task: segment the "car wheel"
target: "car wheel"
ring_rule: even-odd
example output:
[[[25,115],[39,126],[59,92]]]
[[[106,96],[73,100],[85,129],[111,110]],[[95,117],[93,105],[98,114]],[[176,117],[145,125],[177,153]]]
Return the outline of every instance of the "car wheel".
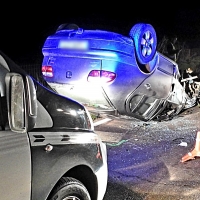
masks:
[[[155,30],[150,24],[139,23],[135,25],[134,25],[131,30],[130,29],[129,35],[133,40],[135,45],[136,55],[137,59],[140,64],[146,64],[152,60],[156,52],[157,44],[157,38]]]
[[[78,30],[79,28],[79,26],[75,24],[67,23],[63,24],[62,24],[57,28],[56,32],[62,30]]]
[[[65,177],[63,177],[56,186],[53,190],[48,199],[49,200],[91,200],[89,193],[85,186],[79,181],[73,178]]]

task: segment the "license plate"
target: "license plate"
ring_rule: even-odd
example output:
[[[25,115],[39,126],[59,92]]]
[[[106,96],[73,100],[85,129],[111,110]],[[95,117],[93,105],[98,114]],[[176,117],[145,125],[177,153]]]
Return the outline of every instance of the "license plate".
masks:
[[[67,49],[82,50],[87,50],[88,48],[88,42],[86,41],[80,40],[82,41],[72,40],[74,41],[70,40],[62,40],[59,42],[59,46],[58,47],[63,49]]]

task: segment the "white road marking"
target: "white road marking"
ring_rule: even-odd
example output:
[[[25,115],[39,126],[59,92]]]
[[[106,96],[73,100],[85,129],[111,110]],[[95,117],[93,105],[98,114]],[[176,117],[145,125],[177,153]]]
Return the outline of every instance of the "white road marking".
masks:
[[[95,122],[94,121],[94,126],[98,126],[99,125],[107,122],[112,120],[113,119],[106,118],[105,119]]]

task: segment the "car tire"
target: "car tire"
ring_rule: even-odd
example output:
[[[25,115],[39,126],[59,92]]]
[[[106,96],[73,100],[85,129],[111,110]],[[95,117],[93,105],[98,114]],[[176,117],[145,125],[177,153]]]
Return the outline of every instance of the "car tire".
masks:
[[[50,200],[91,200],[90,194],[89,193],[85,186],[79,181],[73,178],[69,177],[63,177],[58,183],[51,193],[49,198],[47,199]]]
[[[142,64],[146,64],[150,62],[154,57],[156,53],[157,43],[157,38],[155,30],[152,25],[143,23],[138,23],[133,26],[129,33],[129,36],[133,39],[135,47],[136,53],[136,57],[139,63]]]
[[[56,32],[60,31],[61,30],[78,30],[79,28],[79,26],[75,24],[71,23],[64,23],[66,24],[62,24],[57,28]]]

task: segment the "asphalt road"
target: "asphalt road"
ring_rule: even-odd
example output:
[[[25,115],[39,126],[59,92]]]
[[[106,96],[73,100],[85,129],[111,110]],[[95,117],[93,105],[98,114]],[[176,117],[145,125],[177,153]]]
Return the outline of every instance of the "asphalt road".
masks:
[[[189,153],[197,147],[200,141],[197,141],[197,133],[200,129],[200,109],[198,105],[196,107],[186,110],[171,120],[159,122],[155,121],[143,122],[130,117],[124,116],[100,115],[97,121],[95,121],[95,130],[101,137],[107,146],[108,158],[108,167],[109,173],[107,191],[103,200],[200,200],[200,154],[193,159],[185,162],[181,162],[182,157]]]

